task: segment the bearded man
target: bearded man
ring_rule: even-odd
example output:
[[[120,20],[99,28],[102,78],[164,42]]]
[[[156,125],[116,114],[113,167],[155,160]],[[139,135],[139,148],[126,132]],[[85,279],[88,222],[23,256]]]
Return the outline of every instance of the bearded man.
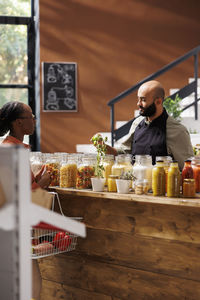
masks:
[[[194,155],[189,133],[185,126],[168,115],[163,105],[165,95],[165,91],[160,82],[153,80],[142,84],[138,90],[138,100],[137,104],[140,114],[133,122],[128,135],[124,137],[123,144],[126,148],[126,151],[134,155],[152,155],[152,163],[155,164],[156,156],[170,156],[179,163],[179,169],[183,169],[184,161]],[[107,153],[117,155],[117,150],[114,148],[107,145]]]

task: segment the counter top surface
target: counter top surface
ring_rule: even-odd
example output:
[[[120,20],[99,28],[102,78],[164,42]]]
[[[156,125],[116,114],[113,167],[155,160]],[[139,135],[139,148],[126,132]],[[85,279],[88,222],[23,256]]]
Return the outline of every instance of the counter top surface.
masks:
[[[135,193],[131,192],[127,194],[123,194],[107,192],[108,191],[102,192],[92,192],[94,191],[88,189],[86,190],[80,190],[73,188],[48,187],[50,191],[53,190],[59,193],[60,194],[73,195],[85,197],[90,197],[97,198],[118,200],[131,201],[140,202],[161,204],[165,205],[169,205],[195,207],[200,207],[200,194],[196,194],[196,198],[184,198],[182,197],[178,198],[158,197],[153,196],[151,193],[140,195],[136,195]]]

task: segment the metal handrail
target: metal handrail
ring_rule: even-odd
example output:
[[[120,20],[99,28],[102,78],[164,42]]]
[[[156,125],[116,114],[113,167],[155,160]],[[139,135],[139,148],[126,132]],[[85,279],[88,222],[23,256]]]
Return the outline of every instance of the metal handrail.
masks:
[[[195,48],[189,51],[189,52],[170,63],[166,65],[162,68],[156,72],[146,77],[130,88],[121,93],[112,99],[108,102],[108,106],[110,106],[111,131],[111,138],[112,146],[114,145],[114,141],[116,136],[116,131],[118,131],[114,129],[114,105],[138,89],[141,85],[147,81],[154,79],[159,76],[166,72],[193,56],[194,56],[194,79],[192,91],[194,94],[195,102],[194,100],[193,104],[195,111],[195,120],[197,120],[198,116],[198,109],[197,102],[198,104],[197,94],[197,90],[198,68],[198,55],[200,51],[200,45]],[[184,110],[191,106],[192,105],[187,106]],[[182,96],[182,98],[186,97],[187,96]]]

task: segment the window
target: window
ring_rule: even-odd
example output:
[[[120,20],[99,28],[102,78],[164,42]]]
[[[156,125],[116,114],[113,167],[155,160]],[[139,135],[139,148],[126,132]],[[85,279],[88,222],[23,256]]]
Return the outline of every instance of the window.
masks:
[[[35,98],[35,94],[39,95],[39,61],[35,58],[39,58],[39,50],[36,46],[39,38],[38,25],[38,0],[1,0],[0,5],[0,106],[9,101],[16,100],[21,101],[30,105],[34,113],[37,117],[36,133],[30,137],[30,143],[32,147],[32,150],[39,150],[39,111],[40,103],[36,103]],[[37,74],[37,80],[36,77],[36,72]]]

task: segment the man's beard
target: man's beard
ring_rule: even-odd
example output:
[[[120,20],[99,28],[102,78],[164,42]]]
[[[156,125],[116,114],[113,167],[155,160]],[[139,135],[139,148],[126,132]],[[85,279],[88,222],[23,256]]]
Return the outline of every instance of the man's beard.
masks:
[[[140,111],[140,115],[142,116],[149,117],[153,116],[156,112],[156,107],[154,102],[142,111]],[[142,108],[141,106],[140,108]]]

